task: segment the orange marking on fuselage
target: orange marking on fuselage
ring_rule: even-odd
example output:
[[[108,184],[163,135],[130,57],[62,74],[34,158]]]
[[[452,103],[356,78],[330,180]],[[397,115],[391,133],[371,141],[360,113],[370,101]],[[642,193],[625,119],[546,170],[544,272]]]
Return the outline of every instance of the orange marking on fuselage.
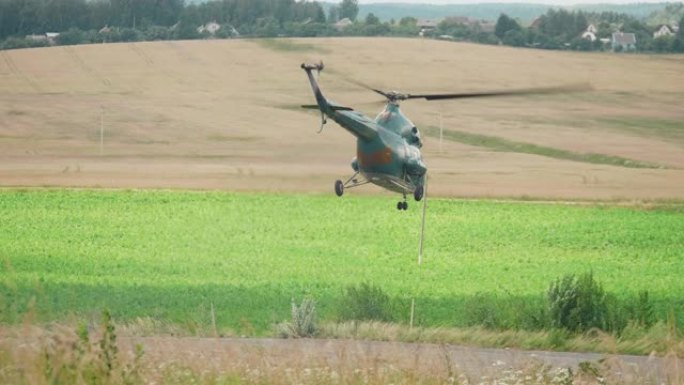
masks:
[[[383,149],[375,152],[369,153],[357,152],[357,156],[359,163],[362,167],[367,167],[390,164],[392,160],[392,153],[391,148],[387,147]]]

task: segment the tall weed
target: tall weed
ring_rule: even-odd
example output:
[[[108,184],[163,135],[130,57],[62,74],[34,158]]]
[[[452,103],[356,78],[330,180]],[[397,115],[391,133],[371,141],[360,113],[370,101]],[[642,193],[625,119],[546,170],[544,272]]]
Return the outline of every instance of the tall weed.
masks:
[[[278,333],[282,338],[293,338],[312,337],[316,335],[318,331],[315,301],[310,297],[305,297],[300,305],[297,305],[294,300],[292,300],[291,307],[291,321],[282,323],[277,325]]]

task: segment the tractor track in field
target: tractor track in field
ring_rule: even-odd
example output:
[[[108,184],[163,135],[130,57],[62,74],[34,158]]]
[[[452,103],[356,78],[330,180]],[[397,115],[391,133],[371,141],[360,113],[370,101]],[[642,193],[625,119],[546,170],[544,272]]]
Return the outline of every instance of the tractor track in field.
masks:
[[[31,77],[27,75],[19,69],[14,61],[6,51],[2,51],[2,56],[11,74],[16,75],[20,77],[36,92],[40,93],[43,91],[38,84]]]
[[[85,62],[71,46],[64,46],[63,49],[81,69],[90,76],[97,81],[102,83],[104,86],[109,87],[112,85],[111,80],[97,73],[97,71]]]
[[[507,371],[533,367],[546,367],[552,372],[562,368],[569,368],[576,373],[580,367],[596,368],[600,373],[629,382],[647,380],[659,383],[679,374],[684,365],[684,360],[675,358],[662,358],[651,356],[615,355],[592,353],[537,351],[469,347],[444,344],[333,339],[277,339],[178,337],[125,337],[120,339],[121,347],[132,351],[138,344],[143,346],[147,357],[160,362],[179,361],[191,366],[195,364],[210,365],[206,369],[219,371],[232,366],[235,362],[260,363],[266,362],[287,367],[317,367],[342,368],[389,367],[420,374],[457,373],[467,375],[470,379],[494,375]]]
[[[147,65],[152,65],[156,64],[154,62],[147,53],[138,46],[137,43],[129,43],[128,46],[135,54],[144,60]]]
[[[174,74],[170,71],[162,66],[156,65],[155,61],[150,56],[140,45],[140,43],[131,43],[127,45],[135,54],[143,60],[148,67],[154,66],[154,70],[159,73],[178,84],[187,85],[187,82],[182,78]],[[172,45],[168,45],[175,49],[177,49]]]

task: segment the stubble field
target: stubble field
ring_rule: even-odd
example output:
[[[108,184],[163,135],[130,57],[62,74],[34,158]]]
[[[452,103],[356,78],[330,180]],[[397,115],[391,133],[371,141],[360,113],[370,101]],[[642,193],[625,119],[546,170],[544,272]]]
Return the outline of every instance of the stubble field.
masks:
[[[415,39],[308,39],[160,42],[62,47],[1,52],[0,67],[0,186],[160,187],[252,191],[330,192],[333,180],[350,175],[349,161],[355,154],[354,138],[332,123],[318,136],[318,115],[295,108],[314,99],[299,63],[323,60],[327,67],[320,80],[327,97],[374,115],[381,107],[364,103],[378,101],[375,94],[345,80],[350,78],[376,87],[413,92],[468,91],[590,83],[595,91],[581,94],[464,101],[403,103],[404,112],[428,135],[423,148],[431,176],[431,193],[438,196],[499,197],[529,197],[559,199],[680,199],[684,190],[684,111],[681,107],[684,57],[677,56],[624,55],[541,51]],[[440,124],[446,132],[441,147],[436,137]],[[620,167],[605,161],[617,156]],[[375,193],[381,190],[370,188],[359,193]],[[100,148],[100,128],[105,134]],[[652,168],[628,167],[645,164]]]

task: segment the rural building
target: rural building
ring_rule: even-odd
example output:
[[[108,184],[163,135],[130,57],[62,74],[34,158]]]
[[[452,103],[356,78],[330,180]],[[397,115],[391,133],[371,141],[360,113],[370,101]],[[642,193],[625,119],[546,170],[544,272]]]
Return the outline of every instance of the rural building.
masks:
[[[636,51],[636,38],[634,33],[613,32],[612,37],[612,51]]]
[[[581,35],[582,40],[583,39],[585,39],[590,41],[593,42],[597,40],[597,38],[594,32],[586,31]]]
[[[539,29],[541,24],[541,19],[540,17],[536,17],[531,23],[529,27],[529,28],[534,29]]]
[[[221,29],[220,25],[214,21],[201,26],[197,28],[197,32],[200,33],[205,33],[205,32],[211,35],[214,35],[217,31]]]
[[[48,32],[45,34],[49,43],[53,45],[56,44],[57,40],[57,39],[60,35],[60,33],[56,32]]]
[[[348,18],[344,18],[335,23],[335,29],[338,31],[342,31],[354,23]]]
[[[489,21],[472,19],[467,17],[461,16],[451,16],[442,20],[446,23],[453,24],[460,24],[467,27],[477,31],[488,32],[494,32],[495,30],[496,23]],[[434,26],[428,22],[427,27],[432,29],[437,28],[437,24],[442,21],[438,21]],[[422,27],[419,24],[416,25],[420,28]]]
[[[656,38],[663,37],[672,36],[675,34],[672,28],[667,25],[663,25],[655,32],[654,32],[653,36],[654,40]]]
[[[47,36],[45,35],[30,34],[32,35],[27,35],[24,37],[28,40],[34,41],[38,42],[38,41],[42,42],[43,41],[47,41]]]
[[[416,24],[420,31],[419,36],[423,36],[427,33],[429,33],[435,30],[439,24],[440,20],[432,19],[420,19]]]
[[[494,33],[496,25],[496,23],[488,21],[484,21],[484,20],[479,22],[480,30],[483,32],[487,32]]]
[[[593,42],[597,40],[597,30],[594,24],[589,24],[584,32],[582,33],[581,38]]]

